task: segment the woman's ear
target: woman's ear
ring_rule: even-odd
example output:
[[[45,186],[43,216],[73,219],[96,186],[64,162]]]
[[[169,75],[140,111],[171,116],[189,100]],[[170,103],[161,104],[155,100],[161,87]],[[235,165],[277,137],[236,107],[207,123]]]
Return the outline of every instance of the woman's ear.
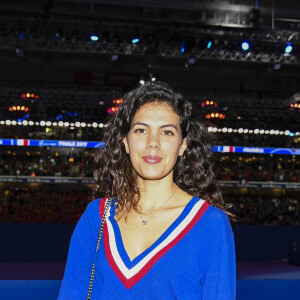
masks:
[[[126,153],[129,154],[129,148],[128,143],[126,135],[124,138],[123,136],[123,143],[125,147]]]
[[[180,147],[179,152],[179,156],[181,156],[185,153],[184,152],[186,149],[188,145],[186,139],[187,138],[184,138]]]

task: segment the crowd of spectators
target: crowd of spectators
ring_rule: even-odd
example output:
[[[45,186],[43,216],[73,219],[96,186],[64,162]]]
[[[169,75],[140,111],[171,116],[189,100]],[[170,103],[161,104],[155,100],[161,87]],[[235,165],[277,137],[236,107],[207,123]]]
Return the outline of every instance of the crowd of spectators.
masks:
[[[89,192],[73,191],[64,192],[56,191],[30,190],[28,189],[7,189],[5,190],[0,190],[0,208],[1,222],[35,223],[76,223],[86,207],[89,197]]]
[[[232,153],[226,155],[219,153],[216,156],[216,173],[218,180],[227,181],[238,180],[272,182],[300,182],[300,161],[289,155],[246,155],[248,154],[239,155]],[[75,153],[71,152],[61,155],[51,152],[40,152],[40,155],[28,155],[30,152],[24,155],[17,155],[13,152],[7,153],[1,153],[0,162],[0,175],[7,176],[48,176],[79,177],[81,178],[93,176],[94,164],[93,158],[94,154],[94,150],[89,152],[85,151]]]
[[[216,166],[217,168],[217,179],[225,181],[238,180],[272,182],[300,182],[300,161],[294,157],[289,155],[252,155],[242,154],[244,155],[231,154],[225,155],[219,154]]]
[[[40,223],[76,223],[86,207],[88,203],[92,198],[91,191],[87,190],[83,191],[48,191],[24,189],[2,189],[0,192],[0,208],[1,222]],[[233,204],[231,211],[235,213],[237,217],[237,224],[242,225],[269,225],[300,226],[300,203],[297,199],[297,193],[285,195],[276,196],[269,193],[261,193],[255,194],[225,194],[225,200]]]
[[[294,194],[290,193],[284,195],[276,196],[269,193],[263,193],[261,192],[253,194],[249,193],[245,194],[229,194],[225,195],[226,199],[233,204],[232,210],[237,216],[239,225],[265,225],[296,226],[300,226],[300,209],[299,192]]]
[[[91,157],[80,156],[73,153],[69,155],[51,156],[47,155],[37,156],[30,155],[22,156],[16,156],[12,153],[7,155],[1,155],[0,160],[0,175],[17,176],[46,176],[81,177],[93,177],[93,158]]]

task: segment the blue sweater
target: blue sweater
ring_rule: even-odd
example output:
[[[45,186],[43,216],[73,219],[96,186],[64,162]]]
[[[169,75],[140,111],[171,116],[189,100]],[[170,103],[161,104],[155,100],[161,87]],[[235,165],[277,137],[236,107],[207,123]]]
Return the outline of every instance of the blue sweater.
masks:
[[[93,260],[95,264],[95,275],[91,299],[125,299],[151,299],[156,300],[181,299],[224,300],[235,299],[236,284],[235,261],[235,248],[232,230],[226,214],[219,209],[211,206],[205,201],[197,197],[193,197],[180,215],[152,246],[131,261],[127,254],[123,244],[119,227],[114,218],[115,208],[112,203],[109,211],[100,244],[99,250],[95,252],[100,221],[104,208],[104,201],[98,199],[91,202],[77,224],[72,237],[64,277],[62,282],[58,300],[81,300],[86,299]]]

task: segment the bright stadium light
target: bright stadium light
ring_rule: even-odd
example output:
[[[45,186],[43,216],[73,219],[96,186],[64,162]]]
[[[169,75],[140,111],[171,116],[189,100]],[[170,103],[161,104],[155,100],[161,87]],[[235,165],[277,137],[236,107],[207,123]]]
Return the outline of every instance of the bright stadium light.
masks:
[[[99,36],[95,35],[91,35],[90,38],[90,40],[94,41],[98,41],[99,40]]]
[[[292,52],[293,48],[291,44],[289,43],[288,42],[285,49],[285,53],[287,54],[290,54]]]
[[[139,42],[141,40],[138,38],[133,38],[132,40],[132,44],[135,44]]]
[[[185,41],[183,41],[181,45],[181,51],[180,49],[182,55],[185,51]]]
[[[248,42],[244,41],[241,46],[244,51],[250,50],[249,49],[250,46]]]
[[[212,45],[212,41],[209,41],[207,44],[207,49],[210,49]]]

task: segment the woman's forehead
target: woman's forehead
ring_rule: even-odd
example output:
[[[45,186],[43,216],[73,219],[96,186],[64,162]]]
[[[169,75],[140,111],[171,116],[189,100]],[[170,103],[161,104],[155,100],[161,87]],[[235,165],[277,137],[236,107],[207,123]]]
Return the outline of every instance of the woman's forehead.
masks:
[[[145,104],[138,109],[135,114],[132,121],[136,121],[137,119],[144,118],[151,120],[159,120],[159,118],[168,119],[178,120],[179,122],[179,117],[178,115],[168,103],[160,102],[153,102]]]

